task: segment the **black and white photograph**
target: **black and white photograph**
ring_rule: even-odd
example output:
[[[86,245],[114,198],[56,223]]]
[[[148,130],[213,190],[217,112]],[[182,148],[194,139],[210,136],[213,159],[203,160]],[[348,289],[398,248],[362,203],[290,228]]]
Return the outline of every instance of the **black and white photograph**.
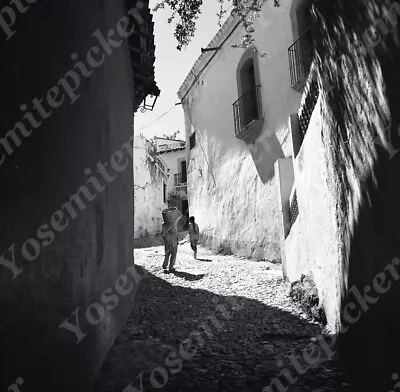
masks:
[[[0,392],[400,392],[400,0],[0,0]]]

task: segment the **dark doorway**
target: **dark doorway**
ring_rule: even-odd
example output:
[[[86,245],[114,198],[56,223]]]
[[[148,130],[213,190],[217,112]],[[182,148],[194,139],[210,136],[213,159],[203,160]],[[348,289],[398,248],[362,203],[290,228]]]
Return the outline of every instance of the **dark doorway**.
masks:
[[[254,65],[253,61],[254,60],[250,59],[245,62],[242,68],[240,73],[241,79],[241,86],[243,94],[241,102],[242,108],[241,109],[242,122],[244,126],[248,125],[253,120],[257,119],[258,115],[257,93],[256,88],[256,81]]]
[[[181,181],[182,183],[186,183],[187,181],[187,173],[186,164],[186,160],[182,161],[181,162],[181,174],[182,178]]]
[[[184,230],[188,229],[189,219],[189,213],[188,200],[182,200],[182,211],[184,218],[185,216],[184,223],[185,221],[184,227],[183,225]]]

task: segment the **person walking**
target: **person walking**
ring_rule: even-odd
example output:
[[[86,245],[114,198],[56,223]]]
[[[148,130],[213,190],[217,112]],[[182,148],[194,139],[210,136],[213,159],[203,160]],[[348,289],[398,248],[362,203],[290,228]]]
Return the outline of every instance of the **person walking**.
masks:
[[[165,250],[165,256],[163,266],[164,272],[166,272],[168,267],[169,262],[169,272],[175,271],[174,265],[175,265],[177,253],[178,245],[178,233],[177,224],[180,217],[173,222],[167,223],[163,223],[162,228],[162,235],[164,240]]]
[[[197,246],[199,238],[199,228],[197,224],[196,225],[195,220],[194,216],[193,216],[189,218],[189,233],[190,243],[191,247],[194,252],[194,259],[198,260],[197,259]]]

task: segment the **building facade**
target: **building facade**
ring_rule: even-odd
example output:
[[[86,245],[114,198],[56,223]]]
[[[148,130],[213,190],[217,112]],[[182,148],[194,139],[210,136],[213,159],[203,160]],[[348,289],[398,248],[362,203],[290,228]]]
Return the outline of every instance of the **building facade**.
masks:
[[[136,135],[134,138],[134,201],[135,208],[134,213],[134,239],[145,236],[158,234],[161,230],[163,221],[161,211],[167,207],[167,201],[165,197],[165,186],[168,181],[168,176],[166,163],[163,160],[157,153],[152,144],[142,135]]]
[[[399,33],[400,3],[396,1],[347,2],[342,0],[328,2],[316,0],[313,6],[314,23],[312,29],[312,64],[298,110],[291,115],[294,173],[294,182],[290,191],[288,231],[284,232],[285,272],[290,280],[296,279],[302,273],[311,273],[317,285],[321,302],[324,306],[330,328],[336,335],[337,348],[354,391],[376,390],[385,391],[397,388],[398,366],[400,315],[399,294],[400,208],[397,202],[400,196],[400,186],[397,180],[400,169],[399,143],[400,129],[399,97],[400,79],[395,65],[400,59]]]
[[[355,390],[390,390],[397,379],[398,353],[400,346],[399,265],[400,208],[398,202],[400,187],[397,180],[400,169],[399,142],[400,129],[399,98],[400,79],[394,65],[400,58],[399,31],[400,5],[398,1],[347,2],[342,0],[306,2],[296,1],[280,2],[283,8],[275,12],[265,5],[254,31],[257,48],[269,55],[264,58],[230,47],[241,40],[235,17],[231,16],[195,64],[178,93],[182,101],[186,123],[189,205],[198,219],[204,242],[216,248],[225,242],[235,253],[268,258],[281,256],[285,278],[292,282],[310,274],[317,286],[320,303],[324,308],[329,328],[334,335],[332,346],[336,343]]]
[[[325,309],[329,325],[336,331],[340,322],[341,274],[340,247],[334,213],[338,195],[329,190],[327,179],[327,159],[321,139],[321,117],[316,117],[320,110],[319,89],[313,62],[314,55],[311,2],[306,0],[287,0],[276,10],[266,5],[256,22],[254,36],[257,50],[233,48],[243,32],[235,15],[231,15],[209,45],[210,51],[201,55],[184,82],[178,94],[182,100],[186,124],[188,168],[188,188],[189,206],[198,218],[204,243],[215,249],[224,249],[239,255],[268,260],[282,259],[284,276],[292,282],[300,279],[303,274],[311,274],[317,285],[321,304]],[[306,132],[309,128],[320,131]]]
[[[145,96],[158,91],[153,78],[154,68],[152,17],[147,1],[126,0],[111,3],[98,0],[72,0],[67,3],[40,2],[29,4],[29,11],[15,23],[16,33],[9,37],[1,32],[0,42],[5,58],[0,75],[3,99],[8,105],[0,118],[1,180],[8,185],[0,195],[1,222],[0,301],[1,332],[0,355],[3,364],[0,379],[0,389],[9,391],[17,379],[25,380],[20,390],[74,392],[91,392],[96,373],[131,311],[138,287],[132,254],[133,242],[133,115]],[[101,301],[105,290],[118,298],[112,310]],[[121,280],[126,283],[124,296],[117,294],[116,288]],[[0,0],[1,9],[11,10],[9,2]],[[108,45],[107,37],[112,37],[114,45]],[[23,103],[26,113],[20,111]]]
[[[281,259],[281,245],[282,215],[278,201],[276,175],[273,167],[278,160],[287,158],[289,163],[292,155],[292,143],[288,115],[298,109],[305,80],[293,80],[294,67],[300,56],[288,57],[288,49],[300,38],[305,42],[308,26],[308,11],[306,1],[283,1],[278,9],[266,4],[262,14],[256,22],[254,36],[258,51],[268,53],[264,58],[255,49],[233,49],[232,45],[240,43],[243,30],[237,16],[231,15],[196,62],[177,94],[182,101],[185,118],[188,168],[188,196],[191,213],[198,219],[204,243],[215,249],[223,248],[236,254],[261,259]],[[288,165],[288,182],[293,181],[293,166]],[[298,73],[307,71],[299,69]]]
[[[155,138],[158,154],[166,164],[168,173],[168,179],[164,186],[164,199],[169,207],[176,207],[181,212],[183,216],[178,225],[180,229],[186,228],[188,220],[189,210],[187,192],[187,171],[186,148],[186,143],[182,140],[173,140],[161,138]]]

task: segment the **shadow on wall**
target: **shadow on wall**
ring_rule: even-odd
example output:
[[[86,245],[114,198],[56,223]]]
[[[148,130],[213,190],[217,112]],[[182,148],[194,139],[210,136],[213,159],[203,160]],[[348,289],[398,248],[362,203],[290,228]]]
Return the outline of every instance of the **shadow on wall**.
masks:
[[[272,242],[254,241],[249,242],[248,240],[222,238],[212,233],[208,234],[205,232],[200,233],[200,244],[207,248],[212,250],[221,255],[232,255],[241,256],[245,255],[249,259],[261,261],[281,262],[280,259],[275,259],[270,260],[270,257],[265,256],[269,254],[279,254],[279,245]]]
[[[115,345],[110,351],[97,380],[95,392],[106,391],[134,391],[138,390],[151,391],[162,390],[166,392],[184,391],[201,392],[207,391],[211,392],[236,390],[261,391],[276,377],[281,376],[281,388],[277,382],[271,390],[286,390],[290,374],[301,390],[312,389],[322,385],[336,391],[341,391],[340,382],[335,386],[333,378],[327,379],[326,375],[317,367],[300,376],[288,362],[284,352],[287,347],[296,355],[310,343],[310,336],[317,336],[320,330],[318,326],[308,323],[292,314],[245,297],[217,295],[209,291],[173,285],[149,273],[140,286],[138,296],[128,323]],[[285,375],[281,374],[282,368],[278,367],[277,362],[281,357],[285,367]],[[140,388],[140,373],[144,388]],[[303,365],[304,357],[299,359],[299,364]],[[129,384],[133,384],[130,389],[125,389]],[[198,339],[194,336],[199,333]]]
[[[120,326],[124,324],[125,318],[123,313],[129,311],[132,307],[138,286],[136,284],[129,294],[117,297],[115,311],[100,311],[92,309],[103,309],[100,298],[93,297],[92,302],[85,307],[81,306],[77,307],[75,302],[64,294],[61,301],[55,288],[52,292],[46,287],[40,292],[40,296],[46,294],[46,289],[53,296],[42,300],[39,305],[33,301],[29,302],[24,298],[25,302],[16,299],[8,300],[3,297],[0,302],[1,331],[0,354],[2,369],[0,376],[1,391],[41,391],[45,392],[56,391],[68,392],[77,391],[81,392],[89,391],[94,381],[95,373],[101,365],[88,367],[88,363],[93,364],[97,361],[102,360],[119,332]],[[20,389],[8,388],[19,376],[25,381]],[[58,282],[58,291],[63,292],[62,283]],[[67,319],[67,327],[60,328],[61,323],[65,323]],[[28,298],[29,292],[25,287],[24,295]],[[93,310],[91,321],[88,309]],[[116,290],[112,287],[114,299]],[[10,304],[15,306],[7,308]]]
[[[318,72],[323,83],[322,97],[327,104],[325,116],[327,123],[323,133],[323,138],[330,163],[328,169],[328,184],[338,199],[338,229],[342,243],[342,311],[349,311],[354,318],[361,318],[339,339],[343,363],[351,376],[356,391],[390,391],[396,383],[393,373],[400,373],[399,357],[400,353],[400,284],[381,282],[381,286],[392,285],[387,293],[378,297],[375,290],[368,295],[375,278],[396,256],[400,258],[400,161],[398,132],[400,121],[400,74],[397,69],[400,59],[398,18],[400,14],[400,3],[387,0],[353,1],[333,0],[328,2],[318,1],[315,7],[315,35]],[[368,311],[359,316],[348,304],[354,300],[355,291],[347,289],[354,285],[358,288],[365,299]]]
[[[274,174],[274,165],[277,159],[285,157],[282,148],[282,147],[276,135],[268,136],[262,134],[259,138],[254,141],[248,139],[247,144],[259,176],[263,184],[264,184],[271,180]]]

